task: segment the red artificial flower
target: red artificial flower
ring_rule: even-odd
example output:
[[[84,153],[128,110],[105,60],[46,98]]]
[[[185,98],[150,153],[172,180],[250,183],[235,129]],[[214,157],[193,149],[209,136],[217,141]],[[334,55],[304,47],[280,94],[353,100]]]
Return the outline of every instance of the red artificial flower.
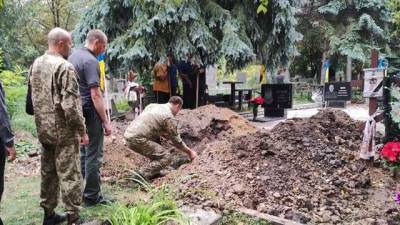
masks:
[[[257,97],[256,97],[250,100],[251,103],[255,104],[260,105],[264,104],[265,100],[263,97],[259,96]]]
[[[398,142],[389,142],[393,144],[392,145],[391,148],[392,146],[392,151],[399,153],[400,153],[400,143]]]
[[[398,142],[387,142],[380,153],[381,156],[386,160],[393,163],[398,161],[400,152],[400,143]]]

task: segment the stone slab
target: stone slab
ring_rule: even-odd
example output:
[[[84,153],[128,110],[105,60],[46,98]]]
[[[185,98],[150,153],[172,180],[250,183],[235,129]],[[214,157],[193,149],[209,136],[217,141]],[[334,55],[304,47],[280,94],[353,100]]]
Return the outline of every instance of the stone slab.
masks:
[[[221,220],[222,216],[219,214],[211,210],[197,209],[185,206],[181,208],[181,210],[186,217],[190,220],[190,225],[215,225]]]

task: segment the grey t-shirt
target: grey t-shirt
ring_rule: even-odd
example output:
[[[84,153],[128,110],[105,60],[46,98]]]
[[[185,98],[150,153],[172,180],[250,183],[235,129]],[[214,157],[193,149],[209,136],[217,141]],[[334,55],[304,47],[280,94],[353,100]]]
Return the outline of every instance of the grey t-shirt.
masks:
[[[79,48],[74,50],[70,56],[69,55],[68,61],[74,65],[75,69],[79,76],[79,81],[80,91],[82,102],[82,107],[89,107],[94,106],[92,101],[91,96],[90,88],[95,87],[100,87],[100,71],[98,62],[93,52],[86,48]]]

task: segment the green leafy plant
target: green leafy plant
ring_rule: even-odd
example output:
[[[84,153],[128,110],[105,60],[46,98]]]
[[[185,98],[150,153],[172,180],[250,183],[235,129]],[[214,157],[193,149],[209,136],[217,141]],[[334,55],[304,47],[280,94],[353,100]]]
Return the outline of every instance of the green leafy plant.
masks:
[[[260,3],[260,4],[257,9],[257,13],[260,14],[258,13],[263,13],[263,14],[267,13],[268,9],[268,2],[270,1],[266,0],[261,0]]]
[[[37,148],[37,146],[31,142],[22,140],[15,143],[16,150],[19,155],[24,155],[28,153]]]
[[[18,109],[24,102],[24,98],[26,94],[27,89],[25,83],[26,79],[23,75],[24,71],[21,67],[15,66],[13,70],[1,70],[4,65],[3,60],[3,53],[0,48],[0,79],[4,87],[6,94],[6,102],[8,110],[9,115],[11,118],[17,113]]]
[[[118,112],[122,112],[130,110],[131,107],[128,105],[128,101],[126,100],[120,100],[116,102],[116,105]]]
[[[140,176],[136,174],[133,180],[138,183],[150,194],[151,198],[146,201],[142,200],[132,205],[115,204],[110,207],[111,214],[108,219],[109,223],[112,225],[162,225],[172,221],[176,224],[184,225],[189,224],[188,222],[178,208],[176,203],[173,198],[171,190],[166,186],[155,187],[148,183]]]

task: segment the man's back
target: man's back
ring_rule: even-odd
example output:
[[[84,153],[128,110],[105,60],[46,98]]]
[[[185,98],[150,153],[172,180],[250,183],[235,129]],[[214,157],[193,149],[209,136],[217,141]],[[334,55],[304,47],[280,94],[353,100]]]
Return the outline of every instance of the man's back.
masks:
[[[66,105],[65,99],[67,95],[74,95],[79,97],[79,93],[73,66],[60,55],[48,52],[36,59],[31,69],[30,76],[30,80],[32,88],[32,98],[35,115],[35,119],[38,133],[38,137],[41,143],[54,144],[69,144],[72,140],[76,138],[76,128],[71,126],[75,125],[82,126],[79,122],[77,124],[69,123],[66,112],[62,108],[77,107],[74,105]],[[71,115],[79,120],[80,115]]]
[[[93,87],[100,87],[100,77],[99,79],[100,72],[99,65],[97,60],[93,52],[86,48],[79,48],[74,50],[72,54],[68,58],[68,62],[72,63],[79,77],[79,87],[82,100],[82,106],[93,106],[90,89]]]
[[[164,131],[165,124],[167,119],[173,119],[173,115],[170,108],[170,106],[167,102],[167,104],[152,104],[148,105],[145,109],[129,126],[126,131],[124,135],[126,139],[134,137],[143,137],[155,140],[161,135]]]

